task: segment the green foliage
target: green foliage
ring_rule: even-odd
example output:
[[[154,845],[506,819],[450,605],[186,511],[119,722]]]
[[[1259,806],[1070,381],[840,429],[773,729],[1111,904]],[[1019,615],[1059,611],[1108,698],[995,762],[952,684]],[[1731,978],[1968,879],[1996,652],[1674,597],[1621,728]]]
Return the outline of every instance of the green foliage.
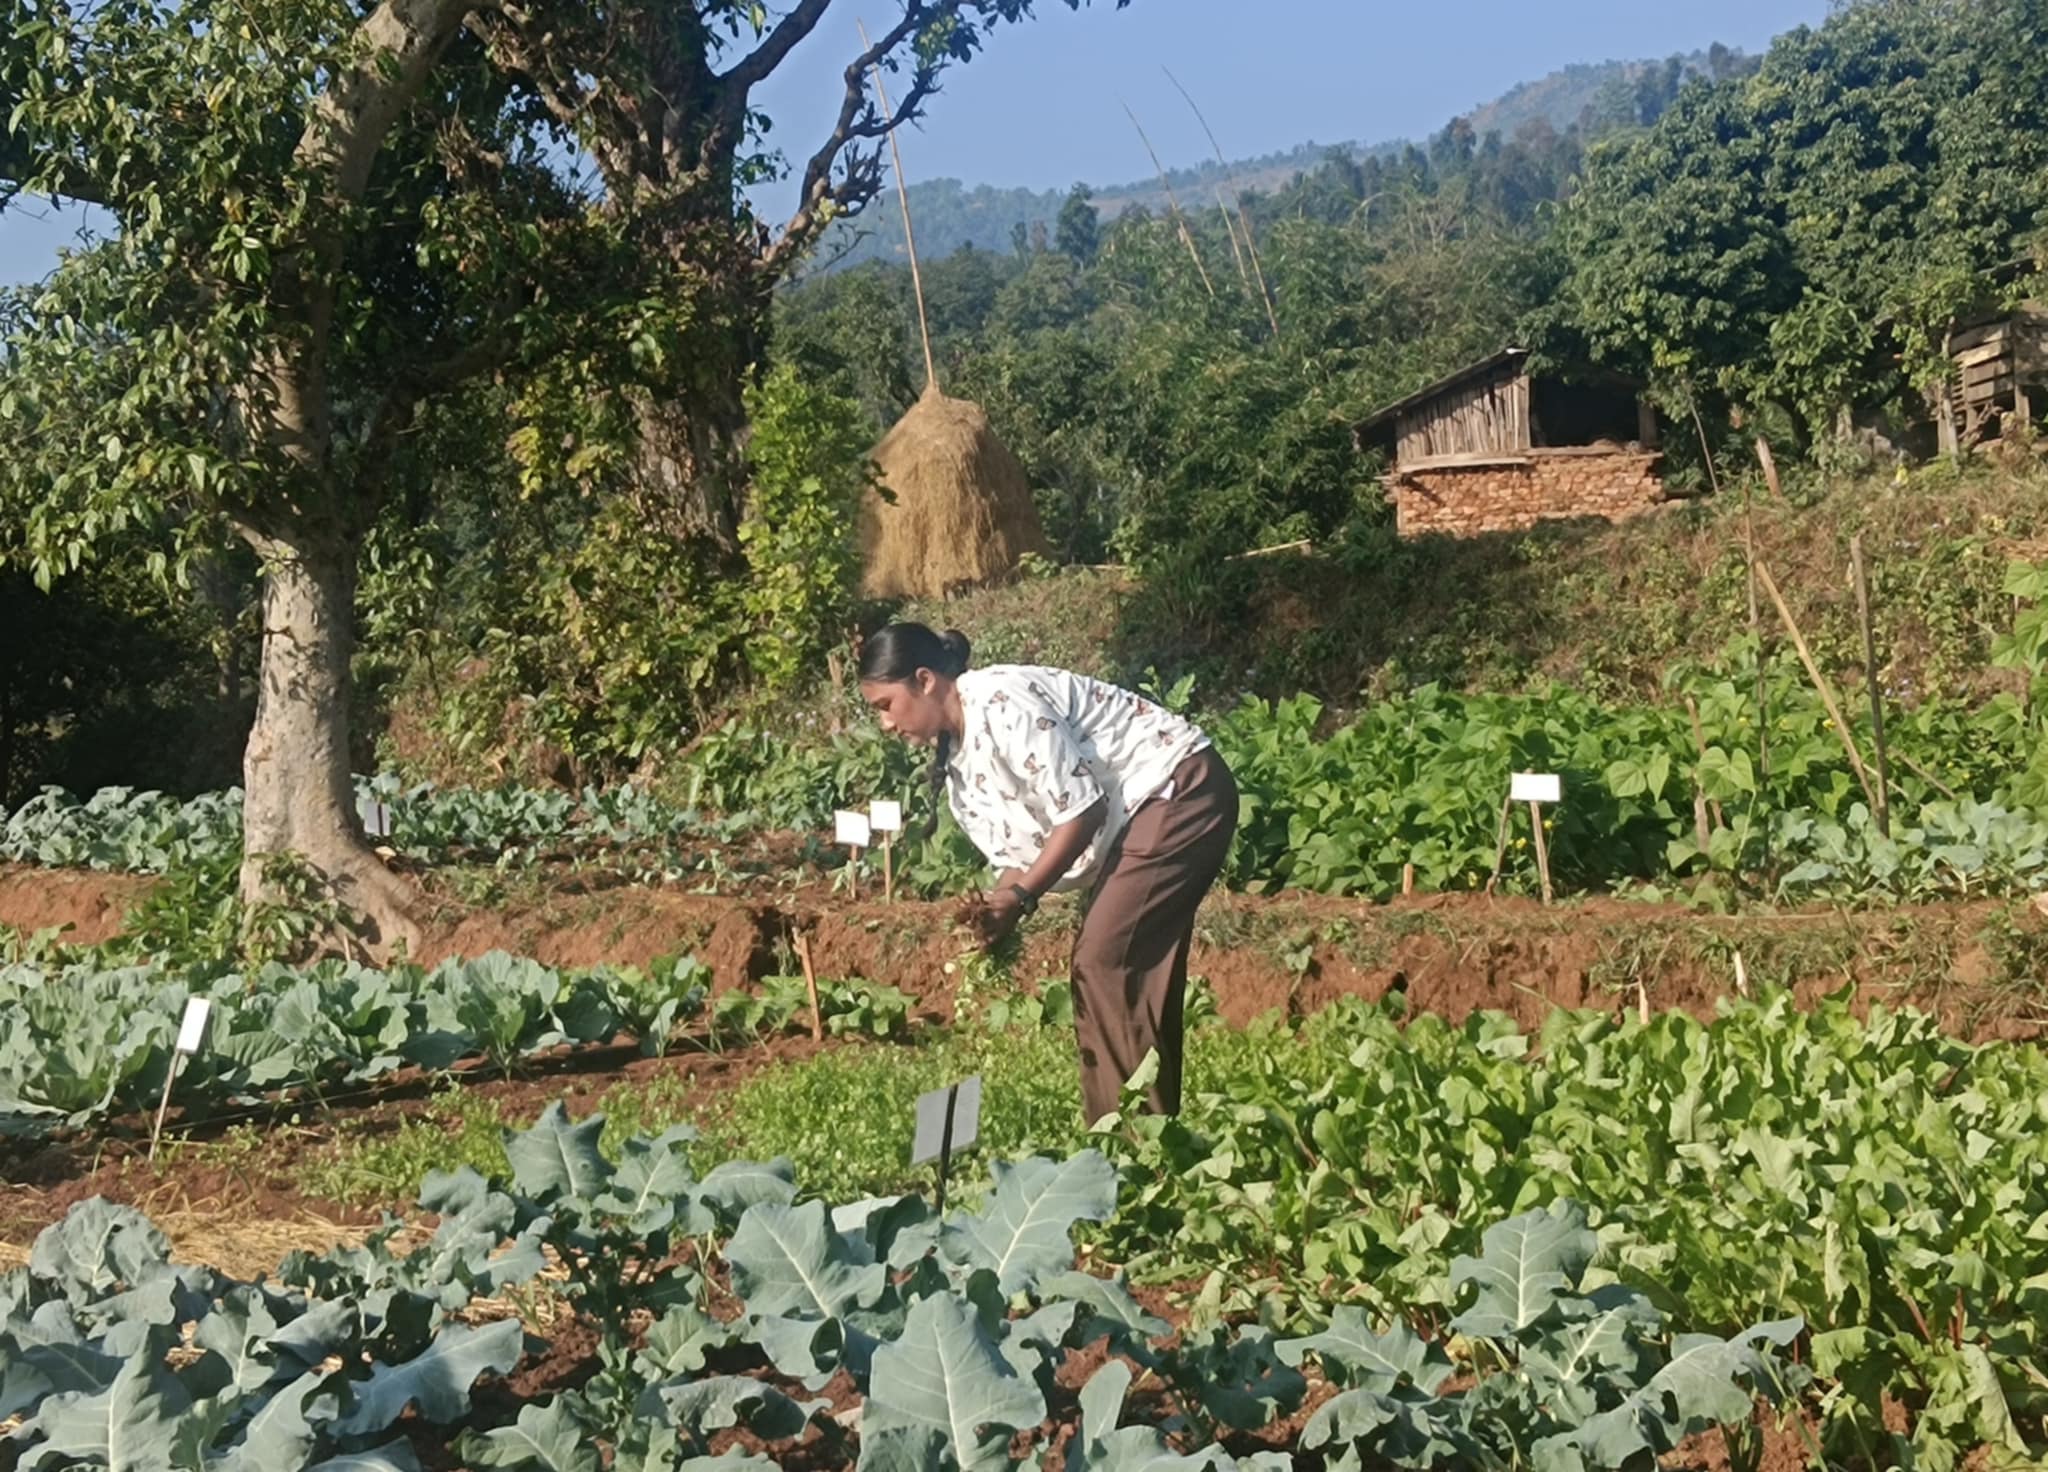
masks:
[[[748,495],[737,560],[722,558],[700,541],[661,534],[628,497],[573,501],[533,515],[534,527],[492,530],[494,487],[478,488],[480,527],[445,537],[429,568],[451,563],[467,591],[419,650],[403,624],[386,635],[375,656],[430,682],[431,663],[468,644],[481,655],[458,689],[432,695],[433,716],[459,758],[540,742],[589,771],[625,770],[696,735],[707,714],[745,691],[780,695],[812,675],[848,628],[858,570],[855,537],[858,502],[872,474],[858,408],[783,368],[771,373],[746,396],[754,422],[747,455]]]
[[[1819,438],[1842,408],[1888,406],[1908,384],[1921,387],[1952,372],[1941,347],[1956,316],[2001,297],[2000,271],[2028,253],[2047,202],[2048,131],[2021,98],[2038,96],[2045,79],[2036,37],[2045,17],[2038,3],[1929,5],[1879,0],[1838,9],[1821,27],[1795,29],[1774,43],[1755,76],[1687,88],[1648,136],[1595,151],[1586,186],[1564,213],[1564,244],[1573,272],[1548,322],[1561,346],[1581,336],[1603,357],[1651,374],[1676,390],[1715,390],[1745,405],[1784,404]],[[1884,360],[1902,354],[1902,373]]]
[[[1357,1284],[1373,1309],[1443,1324],[1456,1307],[1454,1255],[1477,1250],[1475,1222],[1495,1210],[1522,1211],[1564,1195],[1589,1203],[1602,1258],[1682,1327],[1726,1329],[1793,1312],[1813,1327],[1814,1366],[1846,1392],[1830,1404],[1828,1436],[1864,1458],[1889,1441],[1880,1421],[1882,1393],[1914,1408],[1914,1434],[1897,1452],[1944,1464],[2041,1402],[2024,1368],[2048,1326],[2033,1288],[2032,1224],[2048,1203],[2036,1113],[2047,1073],[2032,1047],[1966,1045],[1944,1037],[1933,1019],[1876,1010],[1863,1022],[1846,992],[1803,1012],[1785,995],[1728,1003],[1711,1024],[1666,1012],[1646,1026],[1607,1015],[1556,1013],[1537,1036],[1496,1014],[1458,1024],[1345,1003],[1296,1028],[1269,1031],[1199,1087],[1179,1121],[1129,1119],[1139,1143],[1118,1157],[1132,1190],[1103,1250],[1139,1271],[1181,1281],[1209,1274],[1218,1302],[1243,1308],[1271,1293],[1313,1304],[1330,1278]],[[1996,1372],[1973,1386],[1962,1369],[1983,1354]]]
[[[1773,1352],[1790,1346],[1805,1328],[1798,1319],[1758,1325],[1730,1338],[1680,1334],[1665,1349],[1662,1316],[1646,1296],[1614,1283],[1593,1290],[1585,1279],[1599,1244],[1579,1206],[1566,1202],[1494,1225],[1484,1232],[1482,1254],[1453,1263],[1451,1283],[1476,1288],[1469,1307],[1450,1323],[1452,1332],[1489,1345],[1478,1383],[1456,1394],[1441,1391],[1457,1369],[1440,1345],[1420,1339],[1399,1319],[1384,1333],[1375,1333],[1357,1309],[1341,1310],[1328,1331],[1275,1346],[1283,1361],[1297,1364],[1312,1350],[1331,1380],[1350,1387],[1317,1410],[1302,1433],[1304,1447],[1330,1447],[1334,1467],[1358,1468],[1379,1457],[1416,1467],[1515,1466],[1526,1453],[1537,1466],[1617,1466],[1674,1450],[1684,1438],[1708,1427],[1743,1423],[1760,1395],[1780,1405],[1808,1379],[1804,1371],[1773,1364]]]
[[[1092,193],[1085,185],[1076,184],[1069,193],[1057,217],[1054,236],[1054,248],[1078,264],[1085,266],[1093,263],[1100,250],[1100,217],[1092,201]]]
[[[854,403],[808,386],[791,366],[774,369],[747,397],[753,434],[747,451],[753,477],[747,513],[739,534],[750,572],[740,603],[751,625],[745,644],[747,663],[764,690],[785,693],[814,668],[811,661],[848,626],[859,569],[856,533],[862,497],[873,477],[868,440]]]
[[[1119,1428],[1134,1360],[1185,1400],[1203,1467],[1284,1467],[1280,1452],[1235,1460],[1213,1442],[1225,1430],[1259,1431],[1299,1408],[1307,1382],[1279,1359],[1309,1350],[1359,1376],[1358,1387],[1320,1413],[1303,1443],[1368,1440],[1394,1450],[1402,1430],[1430,1429],[1414,1466],[1467,1465],[1477,1450],[1529,1445],[1532,1430],[1568,1439],[1578,1467],[1615,1468],[1691,1429],[1748,1419],[1751,1390],[1774,1390],[1785,1375],[1768,1352],[1799,1326],[1768,1326],[1729,1342],[1663,1336],[1649,1305],[1618,1290],[1576,1294],[1584,1256],[1542,1276],[1555,1249],[1525,1246],[1544,1221],[1583,1222],[1571,1205],[1495,1227],[1474,1273],[1520,1272],[1522,1373],[1551,1391],[1547,1408],[1514,1391],[1520,1376],[1491,1370],[1466,1393],[1425,1399],[1361,1367],[1360,1353],[1392,1342],[1436,1393],[1450,1363],[1397,1328],[1380,1342],[1359,1326],[1277,1346],[1264,1328],[1212,1329],[1171,1340],[1120,1280],[1076,1271],[1073,1228],[1114,1215],[1117,1173],[1099,1152],[999,1165],[986,1202],[940,1217],[915,1195],[830,1206],[799,1197],[786,1162],[691,1171],[687,1129],[628,1140],[614,1163],[596,1150],[601,1117],[573,1125],[557,1103],[529,1130],[506,1133],[507,1172],[492,1179],[466,1168],[429,1178],[418,1203],[439,1220],[431,1240],[406,1257],[392,1251],[393,1221],[361,1247],[287,1258],[274,1287],[169,1264],[167,1241],[140,1213],[91,1199],[39,1237],[29,1264],[0,1279],[0,1341],[11,1353],[4,1402],[29,1467],[174,1465],[129,1457],[127,1445],[184,1446],[230,1466],[296,1472],[330,1451],[367,1447],[411,1407],[428,1424],[469,1423],[459,1445],[465,1464],[526,1469],[695,1467],[718,1433],[739,1426],[764,1443],[800,1437],[826,1403],[801,1398],[841,1375],[861,1401],[858,1466],[1015,1469],[1036,1463],[1071,1411],[1054,1415],[1047,1394],[1069,1355],[1101,1345],[1108,1365],[1083,1392],[1075,1464],[1104,1470],[1160,1464],[1172,1425]],[[478,1300],[530,1284],[552,1255],[588,1265],[555,1289],[597,1336],[595,1374],[542,1400],[472,1401],[477,1376],[508,1373],[526,1345],[516,1319],[476,1327],[450,1322]],[[728,1321],[709,1312],[720,1265],[741,1311]],[[1370,1435],[1379,1405],[1402,1426],[1393,1439]],[[198,1354],[164,1362],[189,1322]]]
[[[81,1125],[110,1113],[153,1108],[172,1061],[171,1050],[187,998],[207,997],[215,1008],[206,1047],[182,1068],[176,1088],[181,1101],[218,1104],[305,1092],[317,1099],[336,1084],[373,1080],[409,1063],[438,1073],[468,1058],[483,1058],[501,1071],[560,1044],[601,1042],[632,1028],[649,1056],[665,1051],[676,1026],[702,1008],[706,990],[704,969],[687,960],[569,974],[495,952],[470,961],[447,961],[432,970],[402,966],[383,971],[334,960],[299,970],[273,963],[242,973],[141,964],[108,969],[92,960],[0,966],[0,1133],[31,1133],[56,1124]]]
[[[2031,706],[2002,695],[1978,710],[1929,700],[1890,713],[1892,837],[1880,836],[1825,707],[1784,650],[1762,667],[1769,731],[1757,732],[1755,647],[1744,639],[1704,666],[1675,663],[1667,672],[1669,695],[1657,704],[1608,704],[1554,685],[1515,695],[1458,695],[1431,685],[1371,705],[1352,722],[1324,734],[1323,706],[1312,697],[1246,702],[1206,723],[1244,794],[1228,878],[1243,889],[1386,895],[1397,891],[1408,864],[1425,890],[1475,889],[1493,872],[1506,779],[1518,769],[1560,773],[1566,800],[1548,811],[1550,856],[1559,884],[1578,891],[1730,874],[1768,896],[1905,899],[2030,889],[2048,867],[2048,814],[2031,799],[2031,772],[2044,745]],[[666,844],[725,831],[694,814],[806,833],[823,827],[835,809],[922,787],[917,755],[864,722],[824,740],[735,725],[705,738],[690,754],[682,809],[630,788],[584,792],[404,790],[386,777],[367,788],[391,804],[397,848],[429,859],[471,852],[507,856],[523,845]],[[113,868],[224,853],[232,799],[179,805],[112,792],[82,807],[54,794],[35,801],[9,824],[0,852],[47,861],[73,854]],[[956,893],[979,882],[982,862],[949,822],[930,840],[914,830],[898,848],[898,873],[912,893]],[[1505,883],[1526,890],[1535,880],[1528,833],[1511,828]],[[2019,660],[2033,625],[2023,616],[2007,657]],[[1190,681],[1161,698],[1188,703]]]
[[[398,1425],[402,1417],[449,1429],[473,1414],[472,1388],[482,1374],[507,1375],[522,1357],[525,1340],[516,1319],[475,1327],[453,1319],[472,1298],[525,1281],[545,1265],[531,1248],[487,1263],[498,1237],[483,1225],[507,1197],[476,1201],[462,1232],[443,1232],[420,1257],[401,1261],[389,1251],[389,1227],[366,1247],[303,1266],[305,1276],[292,1286],[239,1282],[204,1267],[172,1264],[168,1240],[140,1213],[93,1197],[39,1235],[28,1263],[0,1278],[0,1339],[9,1367],[0,1384],[23,1467],[167,1469],[202,1464],[242,1472],[287,1472],[339,1466],[397,1472],[418,1466]],[[352,1257],[374,1266],[350,1279]]]

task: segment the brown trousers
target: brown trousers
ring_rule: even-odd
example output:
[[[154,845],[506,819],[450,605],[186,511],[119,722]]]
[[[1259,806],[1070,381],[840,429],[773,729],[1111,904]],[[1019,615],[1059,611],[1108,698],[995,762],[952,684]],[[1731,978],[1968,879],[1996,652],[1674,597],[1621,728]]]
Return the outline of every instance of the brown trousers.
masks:
[[[1229,768],[1212,749],[1193,754],[1175,773],[1173,795],[1141,804],[1114,846],[1082,920],[1072,959],[1072,982],[1084,1110],[1090,1124],[1119,1108],[1121,1090],[1152,1049],[1158,1051],[1158,1075],[1146,1098],[1149,1113],[1176,1113],[1180,1108],[1184,1051],[1183,1008],[1196,910],[1224,866],[1238,818],[1239,792]]]

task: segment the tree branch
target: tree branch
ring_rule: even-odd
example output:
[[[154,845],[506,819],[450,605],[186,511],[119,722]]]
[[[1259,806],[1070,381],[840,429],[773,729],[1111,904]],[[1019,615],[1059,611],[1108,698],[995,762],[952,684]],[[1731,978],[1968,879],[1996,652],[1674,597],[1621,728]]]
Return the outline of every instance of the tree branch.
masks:
[[[797,211],[761,255],[761,263],[771,271],[781,269],[813,241],[826,223],[825,206],[831,204],[855,211],[880,188],[879,157],[853,159],[839,185],[832,184],[832,170],[849,145],[862,139],[878,139],[915,118],[925,101],[937,89],[937,71],[920,64],[897,109],[886,119],[880,116],[867,96],[870,71],[921,27],[959,8],[959,0],[941,0],[937,5],[911,0],[900,20],[862,53],[844,71],[845,89],[838,121],[823,145],[813,154],[806,167]]]
[[[295,152],[298,161],[328,175],[333,191],[344,198],[359,198],[385,137],[421,88],[436,58],[458,29],[473,0],[383,0],[357,28],[358,55],[354,64],[340,71],[325,92],[312,103],[311,116]]]
[[[743,101],[747,94],[774,72],[797,44],[811,33],[831,5],[832,0],[804,0],[774,28],[757,49],[743,58],[718,79],[729,94],[736,92]],[[914,11],[919,7],[914,4],[909,8]]]

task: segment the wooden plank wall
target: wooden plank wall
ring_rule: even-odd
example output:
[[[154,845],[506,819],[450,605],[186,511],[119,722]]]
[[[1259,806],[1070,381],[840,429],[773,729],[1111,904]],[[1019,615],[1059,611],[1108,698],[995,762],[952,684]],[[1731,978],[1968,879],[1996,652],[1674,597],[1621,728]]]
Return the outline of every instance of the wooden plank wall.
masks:
[[[1529,378],[1516,369],[1508,366],[1487,377],[1446,391],[1398,417],[1397,464],[1404,465],[1456,456],[1511,455],[1526,451],[1531,445]]]
[[[1961,402],[1967,409],[2010,397],[2022,383],[2039,382],[2048,369],[2048,310],[2028,307],[2011,317],[1965,329],[1954,334],[1949,345],[1959,373]]]

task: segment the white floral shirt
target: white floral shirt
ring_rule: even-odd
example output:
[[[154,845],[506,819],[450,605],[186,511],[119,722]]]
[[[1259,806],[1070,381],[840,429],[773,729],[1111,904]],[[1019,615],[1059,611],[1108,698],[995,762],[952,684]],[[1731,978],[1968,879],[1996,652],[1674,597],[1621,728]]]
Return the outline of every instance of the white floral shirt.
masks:
[[[1026,869],[1036,861],[1050,833],[1106,800],[1106,820],[1093,842],[1054,889],[1072,889],[1089,883],[1137,806],[1166,792],[1179,765],[1210,742],[1192,723],[1127,690],[1064,670],[1035,666],[1001,665],[967,671],[957,679],[966,732],[951,755],[947,778],[949,803],[960,827],[998,870]]]

